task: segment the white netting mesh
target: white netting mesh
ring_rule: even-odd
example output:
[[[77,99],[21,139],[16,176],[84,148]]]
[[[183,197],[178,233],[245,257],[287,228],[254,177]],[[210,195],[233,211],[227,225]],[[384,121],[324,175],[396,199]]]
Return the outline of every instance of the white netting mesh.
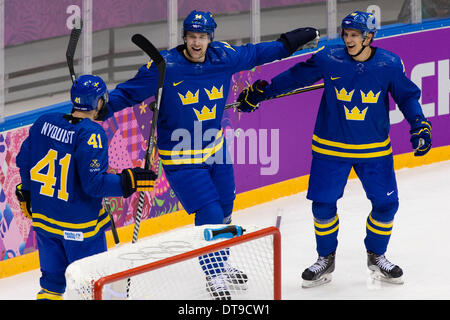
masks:
[[[67,286],[65,299],[93,299],[93,283],[103,277],[126,271],[124,278],[105,285],[102,292],[102,299],[149,299],[156,300],[192,299],[196,300],[211,299],[225,296],[235,299],[274,299],[274,253],[273,238],[271,234],[245,242],[239,242],[240,237],[233,238],[236,243],[227,245],[226,249],[199,252],[195,257],[169,265],[164,265],[154,270],[148,270],[147,265],[156,261],[175,256],[229,240],[225,239],[210,241],[205,241],[203,237],[204,228],[216,228],[221,226],[215,225],[196,227],[187,227],[141,239],[134,244],[125,244],[106,252],[79,260],[71,264],[67,269],[66,274]],[[146,270],[141,274],[131,277],[128,270],[145,265]],[[249,226],[244,226],[247,235],[261,228]]]

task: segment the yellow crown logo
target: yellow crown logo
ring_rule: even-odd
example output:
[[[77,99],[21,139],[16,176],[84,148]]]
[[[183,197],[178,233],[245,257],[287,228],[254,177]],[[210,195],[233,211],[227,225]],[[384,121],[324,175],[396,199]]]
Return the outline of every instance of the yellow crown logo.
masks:
[[[361,90],[360,89],[361,94],[361,98],[363,103],[377,103],[379,96],[381,91],[379,91],[375,96],[371,89],[367,94],[367,95]]]
[[[350,102],[352,98],[354,91],[354,90],[348,93],[347,92],[345,88],[343,88],[339,91],[335,88],[337,99],[343,101]]]
[[[207,88],[204,89],[208,96],[210,100],[220,99],[223,98],[223,84],[220,88],[220,89],[221,90],[217,89],[214,85],[210,92]]]
[[[350,111],[344,105],[346,118],[348,120],[352,120],[363,121],[365,118],[367,111],[368,107],[367,106],[364,110],[360,111],[356,106]]]
[[[199,90],[197,90],[195,94],[195,95],[190,91],[189,90],[185,96],[181,95],[183,94],[178,93],[179,96],[183,105],[193,104],[194,103],[198,103],[199,99],[198,97],[199,93]]]
[[[214,105],[214,106],[211,110],[207,108],[209,107],[203,106],[203,107],[201,111],[199,111],[195,109],[193,109],[199,121],[202,121],[214,119],[216,116],[216,105]]]

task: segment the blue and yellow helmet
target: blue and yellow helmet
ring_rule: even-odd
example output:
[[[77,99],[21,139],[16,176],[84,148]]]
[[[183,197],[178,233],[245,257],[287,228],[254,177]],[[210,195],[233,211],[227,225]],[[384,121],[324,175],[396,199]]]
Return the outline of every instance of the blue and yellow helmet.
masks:
[[[183,37],[185,37],[187,31],[203,33],[207,33],[209,36],[211,41],[213,41],[214,35],[214,31],[217,26],[212,13],[193,10],[185,19],[183,23]]]
[[[356,11],[345,17],[342,21],[341,25],[342,31],[343,36],[343,29],[354,29],[358,30],[362,32],[363,38],[367,37],[369,33],[373,33],[374,37],[377,31],[375,17],[372,13]]]
[[[97,109],[99,99],[103,99],[105,105],[108,101],[108,92],[106,84],[103,79],[97,76],[91,75],[83,75],[76,79],[72,86],[71,91],[71,100],[73,104],[73,108],[80,111],[88,111]]]

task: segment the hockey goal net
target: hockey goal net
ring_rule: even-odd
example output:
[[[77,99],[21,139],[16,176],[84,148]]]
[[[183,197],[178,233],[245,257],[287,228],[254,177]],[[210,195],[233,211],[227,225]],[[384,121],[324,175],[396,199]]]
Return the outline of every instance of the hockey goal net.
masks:
[[[232,238],[209,241],[204,240],[204,228],[218,228],[222,225],[208,225],[197,227],[185,227],[142,239],[133,244],[129,243],[110,249],[106,252],[88,257],[74,262],[68,266],[66,273],[67,286],[65,299],[121,299],[180,300],[184,299],[197,300],[215,299],[219,297],[229,297],[230,299],[275,300],[281,299],[281,242],[279,230],[275,227],[261,228],[250,226],[241,226],[246,230],[243,235]]]

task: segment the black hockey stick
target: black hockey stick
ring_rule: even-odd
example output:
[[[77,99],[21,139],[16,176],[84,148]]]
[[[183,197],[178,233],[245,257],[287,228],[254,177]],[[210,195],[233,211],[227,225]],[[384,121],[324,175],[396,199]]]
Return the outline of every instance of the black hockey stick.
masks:
[[[80,27],[78,28],[77,29],[75,25],[71,32],[69,41],[68,46],[66,52],[66,59],[70,74],[72,82],[73,83],[75,82],[76,78],[75,72],[74,69],[74,57],[78,41],[80,37],[82,31],[82,27],[83,23],[81,18],[79,18],[79,22],[75,23]]]
[[[66,52],[66,58],[67,64],[72,82],[73,83],[75,82],[76,78],[74,67],[74,59],[75,53],[79,39],[81,35],[83,22],[80,16],[77,21],[71,32]],[[111,223],[111,230],[113,235],[114,241],[116,246],[120,244],[120,242],[115,224],[111,210],[111,207],[108,199],[104,197],[104,205],[105,209],[110,217]]]
[[[164,59],[159,52],[150,41],[140,34],[134,34],[131,39],[133,43],[146,53],[155,64],[158,71],[158,84],[153,111],[153,114],[150,132],[144,163],[144,168],[147,169],[151,168],[152,162],[151,156],[155,147],[156,140],[155,138],[156,128],[159,112],[161,99],[164,80],[166,67],[166,64]],[[140,192],[139,197],[138,206],[135,218],[135,222],[132,239],[132,243],[137,242],[142,214],[145,197],[145,192]],[[127,278],[126,289],[127,296],[129,298],[131,282],[131,278]]]
[[[152,43],[141,34],[136,34],[132,36],[132,42],[147,54],[156,65],[158,72],[158,85],[155,97],[155,105],[153,111],[153,115],[148,144],[145,156],[144,169],[150,169],[152,164],[151,162],[151,158],[156,142],[155,136],[156,130],[156,126],[158,118],[161,99],[166,67],[166,62],[159,52]],[[132,244],[136,242],[138,237],[140,226],[140,222],[142,215],[143,207],[145,196],[145,192],[140,192],[138,206],[135,219],[135,223],[132,240]]]
[[[263,101],[265,101],[279,98],[283,97],[297,94],[311,91],[323,88],[325,84],[321,83],[320,84],[316,84],[309,86],[304,87],[295,89],[289,92],[268,98]],[[235,109],[239,107],[240,103],[241,102],[237,102],[225,105],[225,109],[235,108]]]

